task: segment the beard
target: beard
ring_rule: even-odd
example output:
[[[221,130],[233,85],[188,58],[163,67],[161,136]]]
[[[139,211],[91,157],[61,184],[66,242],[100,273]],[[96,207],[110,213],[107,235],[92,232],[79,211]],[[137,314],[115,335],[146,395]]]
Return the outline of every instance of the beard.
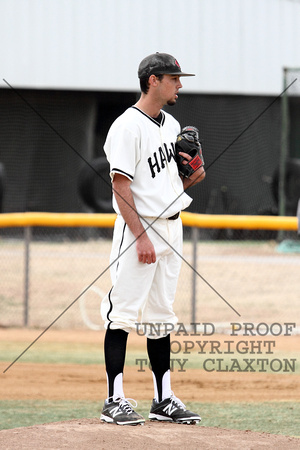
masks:
[[[167,103],[168,106],[174,106],[176,104],[176,100],[169,100]]]

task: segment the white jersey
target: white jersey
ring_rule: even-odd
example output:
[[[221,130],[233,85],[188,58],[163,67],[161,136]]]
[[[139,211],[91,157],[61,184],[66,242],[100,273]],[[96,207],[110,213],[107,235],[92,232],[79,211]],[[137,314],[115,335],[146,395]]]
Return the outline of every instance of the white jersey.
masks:
[[[124,175],[131,181],[131,188],[136,207],[139,214],[144,217],[154,217],[167,218],[188,207],[193,199],[184,192],[182,181],[179,176],[175,156],[175,142],[180,129],[179,122],[163,110],[161,124],[134,106],[128,109],[114,121],[110,129],[104,146],[104,150],[110,165],[110,172],[111,178],[117,173]],[[114,195],[113,198],[113,206],[116,213],[121,214]]]

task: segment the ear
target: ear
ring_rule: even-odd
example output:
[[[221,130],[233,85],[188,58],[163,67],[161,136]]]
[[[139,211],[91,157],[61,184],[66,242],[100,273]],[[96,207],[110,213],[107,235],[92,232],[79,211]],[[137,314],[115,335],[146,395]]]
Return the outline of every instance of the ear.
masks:
[[[149,85],[153,86],[157,86],[158,85],[158,81],[159,81],[157,77],[156,76],[152,74],[149,78],[148,81]]]

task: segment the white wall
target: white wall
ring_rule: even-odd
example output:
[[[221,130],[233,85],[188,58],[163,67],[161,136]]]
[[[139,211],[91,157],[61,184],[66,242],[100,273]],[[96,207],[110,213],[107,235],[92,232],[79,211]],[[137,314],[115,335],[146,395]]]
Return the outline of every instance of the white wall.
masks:
[[[300,0],[52,0],[0,0],[0,87],[5,87],[4,78],[14,87],[138,91],[137,66],[143,57],[156,51],[171,52],[179,61],[183,70],[195,72],[197,76],[183,80],[184,92],[211,93],[279,94],[282,89],[282,67],[287,66],[300,66]]]

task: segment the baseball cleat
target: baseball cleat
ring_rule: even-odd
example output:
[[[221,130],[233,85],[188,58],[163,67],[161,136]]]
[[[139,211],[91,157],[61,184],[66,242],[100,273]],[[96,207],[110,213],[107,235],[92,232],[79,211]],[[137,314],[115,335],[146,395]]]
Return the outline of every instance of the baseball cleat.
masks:
[[[110,423],[114,423],[118,425],[144,425],[145,419],[139,414],[134,411],[133,406],[136,407],[138,403],[132,399],[118,398],[110,402],[109,403],[109,399],[105,400],[104,405],[100,419],[105,422]],[[135,405],[134,405],[128,401],[131,400],[135,402]]]
[[[149,415],[149,420],[166,421],[184,424],[195,424],[201,421],[201,417],[197,414],[190,411],[186,409],[185,405],[178,399],[173,395],[171,397],[159,402],[154,399],[153,400],[151,408]]]

